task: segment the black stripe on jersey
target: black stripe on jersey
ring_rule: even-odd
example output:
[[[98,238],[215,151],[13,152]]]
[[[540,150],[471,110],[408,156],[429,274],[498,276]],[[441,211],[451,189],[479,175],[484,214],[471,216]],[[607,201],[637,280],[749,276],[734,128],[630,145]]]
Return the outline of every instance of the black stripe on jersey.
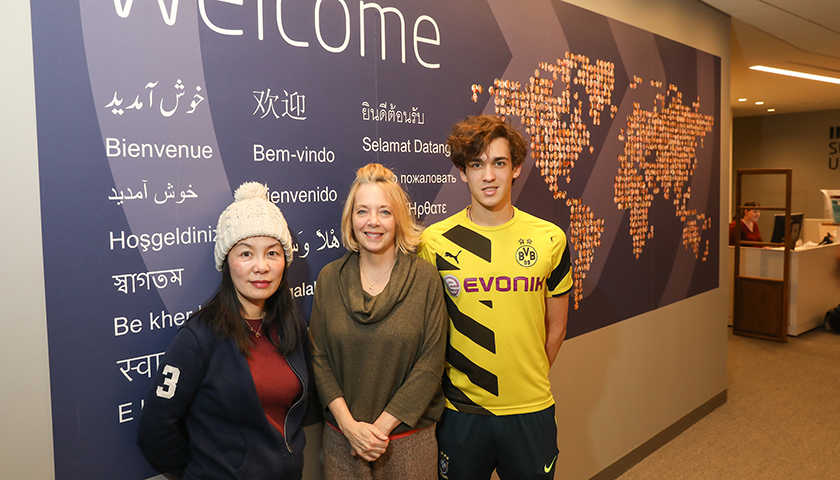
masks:
[[[436,253],[436,258],[435,265],[438,271],[460,270],[458,267],[452,264]]]
[[[478,233],[460,225],[457,225],[444,233],[443,236],[459,246],[490,263],[491,261],[491,240]]]
[[[493,305],[492,300],[479,300],[479,302],[492,309],[493,307]]]
[[[445,397],[460,411],[477,414],[486,415],[493,415],[492,413],[476,403],[469,398],[459,389],[452,384],[447,374],[442,377],[442,387]]]
[[[449,344],[447,346],[446,359],[449,364],[466,375],[472,383],[498,397],[498,380],[497,376],[468,359],[465,355],[455,349]]]
[[[552,272],[547,281],[547,287],[549,291],[554,290],[569,272],[571,263],[568,245],[564,250],[560,263]]]
[[[495,347],[495,335],[493,331],[460,311],[448,295],[444,295],[448,313],[452,321],[454,328],[474,342],[492,353],[496,354]]]

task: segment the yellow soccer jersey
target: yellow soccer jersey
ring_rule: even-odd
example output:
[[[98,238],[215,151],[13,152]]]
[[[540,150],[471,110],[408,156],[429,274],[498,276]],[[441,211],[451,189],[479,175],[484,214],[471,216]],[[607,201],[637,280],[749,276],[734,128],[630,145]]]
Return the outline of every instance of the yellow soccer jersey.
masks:
[[[573,286],[566,236],[556,225],[516,209],[511,220],[497,227],[483,227],[470,222],[466,209],[425,229],[417,254],[436,266],[443,280],[450,324],[443,385],[448,408],[468,413],[503,415],[530,413],[546,409],[554,403],[548,378],[549,365],[545,350],[545,297],[567,294]]]

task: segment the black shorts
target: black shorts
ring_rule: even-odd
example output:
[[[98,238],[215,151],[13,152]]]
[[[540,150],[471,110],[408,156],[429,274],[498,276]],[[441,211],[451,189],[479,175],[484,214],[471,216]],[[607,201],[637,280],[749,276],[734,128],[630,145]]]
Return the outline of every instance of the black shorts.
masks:
[[[557,440],[557,429],[553,406],[535,413],[501,416],[481,415],[458,412],[447,408],[437,426],[437,434],[439,454],[438,465],[439,478],[446,480],[486,480],[491,478],[492,472],[496,470],[501,480],[526,479],[553,479],[558,455]]]

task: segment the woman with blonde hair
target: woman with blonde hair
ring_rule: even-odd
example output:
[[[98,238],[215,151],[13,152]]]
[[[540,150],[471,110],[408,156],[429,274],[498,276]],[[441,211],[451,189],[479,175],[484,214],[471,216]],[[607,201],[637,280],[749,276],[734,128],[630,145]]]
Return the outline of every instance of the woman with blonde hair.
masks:
[[[318,277],[310,324],[315,379],[327,423],[323,435],[324,471],[326,479],[436,479],[437,446],[434,427],[444,407],[441,385],[444,363],[445,337],[448,325],[440,278],[434,266],[414,255],[421,228],[410,213],[407,196],[390,170],[379,164],[370,164],[359,169],[345,204],[341,221],[343,242],[348,251],[342,258],[326,266]]]

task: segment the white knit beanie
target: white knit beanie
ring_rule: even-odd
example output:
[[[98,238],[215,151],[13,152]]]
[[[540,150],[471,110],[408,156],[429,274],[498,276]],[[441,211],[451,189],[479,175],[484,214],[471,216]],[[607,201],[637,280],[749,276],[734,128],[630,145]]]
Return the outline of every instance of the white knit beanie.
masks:
[[[293,259],[291,235],[284,217],[279,208],[268,200],[267,194],[268,190],[267,186],[254,182],[245,182],[234,192],[234,202],[223,211],[218,220],[215,248],[215,261],[217,270],[221,272],[226,256],[235,244],[243,239],[258,236],[266,236],[276,238],[281,244],[285,252],[286,266],[290,265]]]

